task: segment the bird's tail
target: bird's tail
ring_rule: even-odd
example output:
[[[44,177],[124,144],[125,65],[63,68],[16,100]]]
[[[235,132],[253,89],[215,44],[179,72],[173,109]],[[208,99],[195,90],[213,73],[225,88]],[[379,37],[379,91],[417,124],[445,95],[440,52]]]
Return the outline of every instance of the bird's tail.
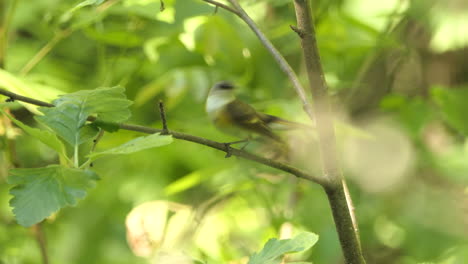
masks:
[[[313,129],[315,128],[311,125],[303,124],[304,123],[295,122],[283,119],[272,115],[264,114],[262,113],[261,117],[264,122],[270,127],[275,130],[292,130],[297,129],[308,130]]]

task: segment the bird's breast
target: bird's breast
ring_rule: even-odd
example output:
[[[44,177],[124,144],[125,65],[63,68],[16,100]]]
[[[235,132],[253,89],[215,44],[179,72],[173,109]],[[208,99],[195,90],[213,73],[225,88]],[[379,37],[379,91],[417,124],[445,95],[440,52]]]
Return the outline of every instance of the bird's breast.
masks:
[[[228,97],[219,95],[217,94],[213,94],[209,96],[208,96],[206,104],[206,111],[210,119],[214,122],[222,113],[225,109],[225,106],[232,101],[233,101],[233,98]]]

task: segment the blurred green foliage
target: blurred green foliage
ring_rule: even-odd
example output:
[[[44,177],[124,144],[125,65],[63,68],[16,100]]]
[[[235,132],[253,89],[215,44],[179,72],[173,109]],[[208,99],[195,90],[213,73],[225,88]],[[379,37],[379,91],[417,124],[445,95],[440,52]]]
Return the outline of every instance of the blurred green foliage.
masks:
[[[438,23],[449,14],[466,14],[467,6],[460,1],[387,1],[388,5],[362,0],[312,1],[317,28],[317,38],[330,90],[341,106],[350,105],[349,118],[340,112],[337,127],[345,174],[350,180],[350,187],[361,232],[362,244],[368,263],[430,263],[447,264],[468,263],[467,219],[468,201],[467,195],[468,151],[466,140],[468,117],[465,104],[468,100],[467,66],[463,56],[466,46],[449,46],[453,51],[436,50],[430,46],[437,39]],[[165,101],[169,128],[223,142],[235,139],[215,130],[204,115],[204,101],[209,87],[216,81],[229,80],[237,84],[244,99],[260,110],[297,121],[306,120],[289,81],[249,28],[235,16],[199,0],[164,0],[164,12],[160,0],[137,0],[77,1],[41,0],[29,1],[1,1],[2,23],[9,25],[8,43],[0,76],[0,86],[22,95],[50,102],[60,95],[100,87],[123,86],[128,99],[132,100],[130,123],[161,128],[157,102]],[[285,236],[307,230],[321,237],[311,250],[292,258],[322,263],[342,263],[341,251],[326,197],[320,187],[250,162],[235,158],[224,159],[222,152],[188,142],[175,140],[171,145],[122,156],[107,156],[95,161],[93,169],[102,178],[75,207],[64,208],[41,224],[51,263],[148,263],[147,259],[135,256],[127,242],[126,217],[132,209],[145,202],[159,200],[172,209],[175,203],[190,207],[188,216],[181,216],[176,208],[167,214],[167,226],[190,222],[183,239],[167,238],[158,264],[182,255],[207,263],[246,263],[246,257],[260,250],[269,238]],[[17,224],[9,204],[11,186],[7,182],[8,168],[36,168],[58,163],[59,158],[51,149],[12,124],[5,115],[0,115],[0,263],[42,263],[35,228],[26,229]],[[305,84],[306,80],[299,40],[289,26],[296,23],[292,1],[270,0],[266,1],[240,1],[246,10],[283,54]],[[135,132],[120,131],[105,134],[97,146],[97,152],[111,149],[141,136]],[[319,172],[315,143],[296,141],[297,152],[304,151],[301,167]],[[40,127],[19,102],[0,103],[0,105],[26,126]],[[37,114],[36,106],[24,105]],[[249,147],[249,151],[259,152],[259,148]]]

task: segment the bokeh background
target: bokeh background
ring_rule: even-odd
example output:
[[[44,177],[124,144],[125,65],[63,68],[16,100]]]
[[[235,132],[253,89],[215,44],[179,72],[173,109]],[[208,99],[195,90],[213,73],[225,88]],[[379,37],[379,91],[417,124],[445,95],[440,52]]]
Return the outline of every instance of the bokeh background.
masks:
[[[319,47],[326,76],[336,107],[336,127],[342,164],[354,201],[364,252],[369,263],[430,263],[451,264],[468,263],[468,79],[468,2],[464,0],[321,0],[312,1]],[[59,94],[106,86],[123,85],[129,99],[133,100],[131,123],[161,128],[157,104],[159,100],[165,101],[169,128],[223,142],[235,139],[219,132],[210,124],[204,112],[204,101],[210,86],[218,80],[230,80],[239,86],[239,96],[260,110],[292,120],[308,122],[288,79],[248,27],[234,15],[199,0],[164,0],[164,11],[159,0],[60,1],[56,0],[2,0],[0,4],[3,37],[8,36],[7,44],[0,52],[0,83],[2,87],[40,100],[51,101]],[[117,156],[99,160],[93,166],[102,179],[76,207],[64,209],[41,224],[51,263],[179,263],[192,258],[211,263],[243,263],[271,237],[287,237],[302,230],[316,233],[321,237],[311,251],[295,257],[317,263],[344,263],[328,203],[320,187],[254,163],[235,158],[224,159],[224,153],[196,144],[177,140],[170,145],[126,156]],[[9,203],[8,169],[14,167],[41,167],[58,161],[51,150],[14,127],[4,116],[0,116],[0,263],[41,263],[41,253],[36,240],[38,228],[25,228],[16,224]],[[296,70],[303,84],[307,81],[298,37],[289,27],[295,24],[293,2],[288,0],[246,1],[239,2]],[[297,156],[296,165],[319,173],[315,138],[313,134],[291,135],[291,145]],[[140,135],[127,131],[105,134],[97,148],[104,149],[123,143]],[[3,103],[15,117],[32,126],[36,125],[31,113],[18,103]],[[146,202],[152,202],[141,209],[136,222],[146,221],[143,230],[126,229],[125,221],[131,210]],[[131,235],[144,232],[152,242],[134,243]],[[140,257],[154,249],[161,253],[148,257]],[[253,144],[248,151],[263,152]]]

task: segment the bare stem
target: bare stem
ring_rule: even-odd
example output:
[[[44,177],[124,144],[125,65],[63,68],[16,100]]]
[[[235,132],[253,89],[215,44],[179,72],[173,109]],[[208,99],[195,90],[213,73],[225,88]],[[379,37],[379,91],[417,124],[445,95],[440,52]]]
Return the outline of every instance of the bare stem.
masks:
[[[56,44],[69,35],[72,31],[70,30],[66,30],[56,33],[55,35],[39,52],[35,54],[35,55],[20,71],[20,75],[25,75],[28,73],[54,48]]]
[[[0,68],[4,68],[5,67],[5,63],[6,51],[8,44],[8,39],[10,27],[11,22],[17,6],[18,0],[12,0],[10,6],[10,8],[7,8],[7,1],[3,0],[0,0]]]
[[[186,141],[188,141],[203,145],[222,151],[226,153],[263,164],[270,167],[289,173],[299,178],[302,178],[316,183],[325,187],[328,183],[322,177],[308,173],[298,168],[291,166],[291,165],[274,160],[266,158],[250,153],[240,149],[233,148],[230,146],[226,147],[225,143],[218,142],[188,134],[183,133],[170,130],[167,130],[168,135],[172,135],[174,138]],[[12,99],[29,103],[36,105],[48,107],[54,107],[54,105],[49,103],[26,97],[1,89],[0,88],[0,93]],[[120,123],[118,125],[121,129],[149,134],[159,133],[163,132],[163,129],[158,129],[136,125]],[[88,121],[95,121],[96,118],[89,116]]]
[[[164,105],[162,101],[159,102],[159,107],[160,113],[163,129],[161,133],[162,134],[168,134],[168,128],[167,123],[165,110]]]
[[[313,109],[316,115],[316,127],[318,132],[320,153],[323,173],[330,183],[325,188],[331,208],[336,228],[346,263],[351,264],[364,264],[365,262],[362,253],[353,214],[350,208],[351,197],[346,195],[344,180],[339,163],[333,120],[330,101],[328,94],[328,87],[325,79],[317,45],[315,31],[310,4],[310,0],[294,0],[297,22],[297,26],[294,31],[297,32],[300,38],[311,92],[314,98]]]

